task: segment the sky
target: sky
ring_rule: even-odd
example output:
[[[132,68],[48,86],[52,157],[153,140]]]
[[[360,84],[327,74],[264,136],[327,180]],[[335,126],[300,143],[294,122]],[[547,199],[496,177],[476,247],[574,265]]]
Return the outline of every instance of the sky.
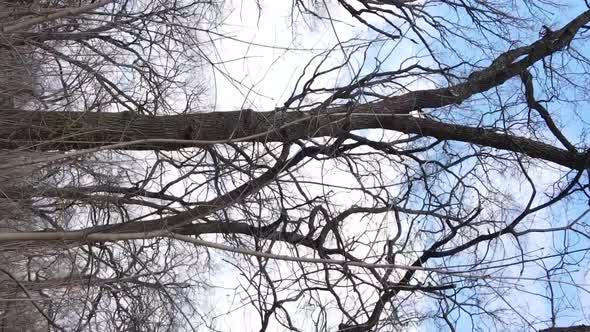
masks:
[[[342,41],[367,33],[366,28],[360,26],[341,7],[329,2],[329,13],[335,22],[333,27],[321,22],[300,19],[295,24],[291,20],[291,1],[262,1],[260,9],[248,2],[233,1],[226,3],[224,23],[219,31],[225,35],[230,35],[236,39],[224,39],[216,42],[216,50],[209,55],[216,64],[209,74],[213,85],[208,103],[211,110],[222,111],[250,108],[259,111],[271,110],[280,106],[290,95],[299,75],[314,55]],[[219,313],[236,309],[229,315],[220,317],[215,323],[216,328],[233,331],[256,330],[258,315],[250,308],[236,307],[235,290],[240,282],[235,277],[235,270],[227,267],[221,267],[213,279],[215,285],[224,287],[210,289],[208,296],[208,306]],[[409,43],[392,49],[375,47],[370,50],[368,58],[375,57],[391,52],[382,65],[383,69],[399,66],[399,60],[420,53],[417,47]],[[566,206],[558,205],[535,218],[535,225],[559,218],[566,222],[582,214],[582,210],[569,210]],[[549,308],[545,304],[539,305],[539,298],[533,295],[511,298],[512,303],[528,308],[527,316],[547,316]],[[559,235],[542,233],[535,234],[525,246],[533,251],[543,247],[544,252],[549,252],[546,244],[562,240]],[[553,26],[559,26],[574,13],[579,12],[579,8],[574,8],[570,11],[548,14],[545,20]],[[350,78],[346,72],[340,71],[327,78],[324,83],[331,87]],[[585,294],[573,294],[574,288],[566,287],[559,291],[573,299],[577,295],[581,305],[588,305],[590,298]],[[528,291],[543,294],[548,290],[544,282],[530,282]],[[583,316],[573,312],[561,318],[560,323],[565,325],[577,322]],[[527,190],[518,188],[512,183],[506,183],[507,190],[514,190],[515,195],[526,197]],[[382,130],[362,131],[366,137],[381,138]],[[411,82],[413,89],[428,88],[432,86],[430,82]],[[590,284],[590,278],[576,273],[575,278],[582,284]],[[325,180],[335,179],[342,182],[342,174],[327,174]],[[553,174],[538,172],[537,179],[552,179]],[[423,331],[429,330],[428,326],[413,326],[408,330]],[[577,137],[579,127],[569,126],[572,137]],[[333,59],[335,63],[341,60],[336,51]],[[374,63],[369,63],[366,70],[372,70]],[[462,320],[459,327],[468,327]],[[305,309],[301,308],[300,314],[305,316]],[[396,227],[391,223],[390,229]]]
[[[228,14],[219,31],[236,39],[223,39],[216,43],[217,49],[210,57],[223,65],[217,65],[212,74],[215,86],[212,90],[210,102],[218,111],[233,110],[244,108],[251,108],[257,111],[271,110],[282,105],[291,94],[299,76],[311,59],[327,49],[331,49],[340,42],[345,42],[355,37],[367,35],[367,28],[358,24],[342,7],[333,2],[327,2],[323,4],[330,7],[329,14],[334,20],[332,24],[296,15],[297,22],[292,21],[291,1],[261,1],[259,9],[247,1],[243,3],[233,0],[226,5]],[[412,44],[401,47],[395,42],[396,54],[385,57],[382,53],[391,52],[390,42],[385,48],[381,43],[371,49],[366,70],[374,70],[374,64],[371,60],[372,56],[376,57],[378,52],[380,61],[388,61],[381,64],[383,70],[398,64],[399,59],[403,59],[415,52]],[[318,85],[334,86],[338,82],[349,79],[349,75],[344,71],[339,71],[321,81]],[[340,63],[343,56],[336,50],[331,56],[333,63]],[[352,64],[361,62],[359,53],[359,59],[352,59]],[[320,8],[320,12],[328,12]]]
[[[224,21],[223,28],[224,33],[234,36],[236,40],[223,39],[219,43],[215,59],[224,64],[214,71],[215,93],[211,95],[211,108],[223,111],[250,108],[259,111],[265,111],[280,107],[291,94],[299,75],[314,56],[340,42],[346,41],[366,32],[366,28],[360,27],[341,7],[329,2],[330,14],[334,21],[334,27],[318,21],[298,22],[292,25],[290,1],[262,1],[260,10],[250,3],[243,5],[238,1],[228,3],[226,10],[230,13]],[[209,296],[209,306],[219,313],[238,308],[229,315],[221,316],[215,320],[215,328],[226,331],[257,331],[259,323],[259,315],[251,308],[243,307],[239,304],[245,299],[235,298],[236,290],[243,281],[235,278],[236,270],[225,266],[219,266],[220,271],[212,278],[215,284],[223,287],[211,289]],[[345,173],[330,169],[322,169],[321,162],[306,166],[308,170],[319,169],[324,176],[324,181],[354,186],[354,179]],[[314,330],[313,322],[306,320],[315,309],[312,306],[291,311],[298,313],[293,316],[301,322],[307,321],[306,330]],[[334,86],[341,80],[350,79],[346,72],[338,72],[326,79],[324,85]],[[328,325],[335,326],[340,322],[340,315],[335,312],[328,316]],[[365,130],[363,134],[378,137],[384,134],[379,130],[370,132]],[[413,52],[413,48],[407,48],[401,51],[407,54],[397,56],[405,57]],[[342,57],[338,52],[334,52],[334,63],[341,61]],[[314,193],[320,193],[322,188],[310,188],[312,198]],[[342,195],[344,200],[355,200],[351,196]],[[376,49],[372,52],[386,52],[387,49]],[[224,73],[230,73],[232,80],[228,80]],[[271,325],[269,331],[276,330],[278,326]],[[393,65],[396,57],[390,56]]]
[[[333,23],[329,24],[296,15],[296,22],[292,21],[292,1],[260,1],[260,7],[254,6],[252,1],[227,1],[222,11],[223,23],[216,32],[233,38],[218,39],[215,35],[215,47],[210,50],[209,59],[214,64],[206,74],[211,88],[207,100],[207,110],[225,111],[248,108],[258,111],[266,111],[279,107],[290,95],[305,66],[321,52],[354,37],[372,37],[376,35],[354,20],[335,2],[317,2],[329,6],[328,10],[317,10],[324,15],[330,15]],[[238,288],[244,284],[236,270],[223,262],[224,253],[217,253],[219,260],[207,277],[214,287],[204,290],[198,304],[207,310],[221,314],[229,313],[214,320],[214,327],[221,330],[232,331],[257,330],[258,315],[253,308],[241,305],[245,293]],[[351,59],[349,66],[321,78],[318,86],[332,87],[351,80],[350,71],[368,73],[378,65],[381,71],[397,68],[402,60],[421,54],[424,49],[409,42],[384,41],[373,46],[365,54],[359,53]],[[334,183],[344,188],[358,186],[357,181],[344,170],[316,161],[307,163],[306,169],[308,177],[321,176],[326,183]],[[553,222],[568,222],[578,217],[587,218],[582,208],[570,209],[565,205],[559,204],[534,218],[530,223],[536,227]],[[356,226],[362,222],[376,228],[382,225],[387,229],[378,240],[392,237],[397,227],[390,214],[381,214],[368,221],[354,217],[348,218],[343,226],[350,233],[357,231]],[[536,253],[551,253],[550,244],[558,244],[563,241],[560,234],[541,233],[530,237],[528,243],[522,243],[527,250],[544,250]],[[545,304],[538,304],[538,296],[509,297],[510,303],[527,309],[526,316],[547,316],[548,308]],[[511,191],[521,202],[527,198],[528,190],[524,181],[517,182],[507,174],[504,185],[507,192]],[[552,26],[559,26],[574,13],[579,12],[579,7],[572,10],[545,14],[545,20]],[[313,322],[306,319],[310,312],[317,310],[317,306],[309,304],[293,308],[297,313],[294,317],[303,322],[304,328],[313,329]],[[359,134],[378,141],[404,137],[403,135],[375,130],[362,130]],[[334,201],[341,201],[344,205],[363,200],[359,195],[344,190],[334,193]],[[575,290],[569,286],[560,291],[556,284],[556,291],[573,300],[578,295],[579,304],[587,305],[590,298],[587,293],[574,294]],[[557,173],[538,169],[534,176],[537,182],[544,182],[548,186],[555,182]],[[529,293],[543,293],[547,290],[544,282],[525,284]],[[403,82],[411,89],[421,89],[433,87],[433,82],[418,81]],[[560,323],[567,325],[584,317],[578,312],[571,311],[568,316],[561,318]],[[575,124],[575,116],[566,131],[573,137],[578,137],[581,126]],[[327,64],[336,64],[342,61],[343,54],[336,47]],[[590,277],[581,272],[573,276],[579,284],[590,285]],[[408,327],[408,331],[430,331],[432,326],[415,324]],[[468,56],[478,53],[466,45],[454,45]],[[336,314],[327,318],[329,325],[333,326],[340,322],[340,316]],[[308,186],[311,194],[323,194],[321,186]],[[276,270],[285,270],[285,262],[270,262]],[[390,165],[383,165],[391,177],[395,177],[395,169]],[[459,331],[469,327],[465,320],[460,320]],[[573,249],[582,248],[588,242],[575,242]],[[557,260],[548,260],[545,264],[555,264]],[[279,327],[273,324],[269,330],[274,330]],[[512,269],[509,276],[519,272]],[[564,106],[555,102],[554,107]],[[422,249],[418,243],[414,249]],[[367,242],[373,240],[367,236]]]

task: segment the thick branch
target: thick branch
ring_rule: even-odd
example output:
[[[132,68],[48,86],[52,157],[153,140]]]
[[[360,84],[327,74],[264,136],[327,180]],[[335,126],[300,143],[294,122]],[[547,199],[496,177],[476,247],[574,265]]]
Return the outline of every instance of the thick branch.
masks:
[[[533,158],[543,159],[573,169],[581,169],[585,167],[585,154],[566,150],[526,138],[506,134],[493,130],[445,123],[403,115],[396,115],[357,113],[349,115],[336,113],[313,116],[301,113],[251,112],[238,112],[200,113],[189,115],[180,115],[156,117],[134,115],[133,120],[126,121],[127,112],[117,113],[30,112],[4,110],[0,121],[0,148],[19,148],[24,142],[42,144],[37,147],[43,150],[64,150],[95,147],[110,143],[125,142],[135,142],[130,149],[175,149],[236,141],[282,141],[286,142],[299,138],[327,136],[336,136],[346,130],[381,128],[405,133],[432,137],[443,140],[453,140],[521,153]],[[186,123],[197,123],[199,128],[194,130],[194,141],[182,136],[184,132],[188,131]]]
[[[260,142],[277,141],[284,142],[312,137],[334,136],[349,130],[379,128],[449,140],[454,140],[522,153],[534,158],[539,158],[571,168],[580,169],[585,167],[585,155],[572,151],[568,151],[521,137],[509,136],[495,131],[443,123],[406,116],[414,110],[441,107],[461,103],[473,95],[502,84],[509,79],[518,75],[539,60],[560,50],[569,44],[579,29],[590,20],[590,12],[585,12],[560,30],[547,34],[535,43],[503,53],[486,69],[473,73],[466,82],[451,87],[411,92],[403,95],[386,98],[378,102],[353,106],[339,106],[311,112],[254,112],[250,110],[187,114],[155,117],[135,114],[131,112],[110,113],[58,112],[32,112],[4,109],[0,118],[0,148],[11,149],[33,146],[42,150],[66,150],[98,147],[115,143],[128,142],[127,149],[151,149],[174,150],[186,147],[239,141]]]

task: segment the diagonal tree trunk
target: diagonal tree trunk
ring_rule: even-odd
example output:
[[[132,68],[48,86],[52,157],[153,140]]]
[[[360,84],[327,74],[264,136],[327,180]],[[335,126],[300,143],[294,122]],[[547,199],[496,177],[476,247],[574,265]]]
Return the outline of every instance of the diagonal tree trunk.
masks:
[[[68,150],[100,147],[139,150],[173,150],[187,147],[243,141],[251,142],[288,141],[313,137],[336,136],[346,131],[359,129],[380,128],[448,140],[454,140],[522,153],[531,157],[547,160],[572,169],[582,169],[586,167],[586,153],[570,151],[525,138],[502,133],[492,130],[445,123],[409,116],[410,112],[421,109],[442,107],[461,103],[475,94],[486,91],[518,76],[534,63],[561,50],[569,44],[578,30],[590,21],[590,11],[582,14],[561,29],[547,34],[536,42],[501,54],[489,67],[473,73],[466,82],[445,88],[418,91],[383,99],[377,102],[359,105],[336,106],[307,112],[286,112],[282,111],[256,112],[249,110],[158,116],[139,115],[131,112],[109,113],[69,112],[33,112],[11,109],[2,109],[0,115],[0,148],[15,149],[32,146],[41,150]]]
[[[443,140],[454,140],[516,152],[555,163],[573,169],[583,169],[587,163],[585,153],[571,151],[522,137],[500,133],[494,130],[445,123],[403,115],[371,114],[362,109],[370,106],[364,105],[356,114],[334,113],[313,115],[297,112],[259,112],[245,111],[202,113],[154,117],[142,115],[129,116],[129,112],[117,113],[95,113],[2,111],[0,131],[0,148],[15,149],[32,144],[40,150],[67,150],[99,147],[112,144],[117,148],[137,150],[173,150],[190,147],[241,141],[254,142],[287,142],[297,139],[327,136],[338,136],[348,130],[380,128],[406,133],[432,137]],[[193,127],[186,125],[193,122]]]

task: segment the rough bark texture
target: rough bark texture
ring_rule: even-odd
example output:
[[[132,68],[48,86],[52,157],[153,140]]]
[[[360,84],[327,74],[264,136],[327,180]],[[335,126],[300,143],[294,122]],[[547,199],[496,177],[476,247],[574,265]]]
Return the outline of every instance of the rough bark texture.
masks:
[[[0,110],[0,148],[13,149],[33,146],[40,150],[66,150],[98,147],[120,143],[129,143],[117,148],[134,149],[157,149],[172,150],[186,147],[237,141],[288,141],[313,137],[336,136],[345,131],[358,129],[379,128],[449,140],[455,140],[523,153],[533,158],[539,158],[571,168],[580,169],[586,167],[586,153],[569,151],[521,137],[510,136],[495,131],[450,124],[412,117],[406,115],[415,110],[442,107],[461,103],[473,95],[502,84],[509,79],[517,76],[537,61],[560,50],[569,44],[579,29],[590,20],[590,12],[585,12],[558,31],[549,33],[534,43],[505,52],[496,58],[488,68],[472,73],[466,82],[445,88],[417,91],[398,96],[390,97],[371,104],[340,106],[308,112],[254,112],[250,110],[226,112],[199,113],[154,117],[127,112],[115,113],[60,112],[32,112],[5,108]]]
[[[586,153],[572,152],[526,138],[508,135],[491,130],[444,123],[431,120],[399,115],[371,114],[365,112],[348,115],[340,113],[314,115],[297,112],[261,112],[243,111],[202,113],[154,117],[141,115],[132,116],[128,113],[34,112],[3,110],[0,120],[0,148],[13,149],[34,143],[39,150],[65,150],[96,147],[123,142],[137,142],[130,145],[129,149],[173,149],[234,141],[255,141],[260,142],[279,141],[286,142],[297,139],[326,136],[336,136],[345,131],[358,129],[381,128],[409,134],[417,134],[444,140],[454,140],[522,153],[530,157],[542,159],[573,169],[583,169],[586,165]]]
[[[557,327],[544,329],[539,331],[540,332],[590,332],[590,326],[584,325],[578,325],[580,326],[561,327]]]

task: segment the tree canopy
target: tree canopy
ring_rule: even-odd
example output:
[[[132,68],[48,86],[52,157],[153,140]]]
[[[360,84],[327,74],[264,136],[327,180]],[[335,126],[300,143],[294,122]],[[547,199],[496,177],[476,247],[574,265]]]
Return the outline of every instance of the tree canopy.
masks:
[[[587,331],[589,321],[590,185],[589,104],[590,58],[590,4],[540,0],[350,0],[238,1],[6,0],[0,4],[0,326],[5,330],[94,331],[446,331]]]

